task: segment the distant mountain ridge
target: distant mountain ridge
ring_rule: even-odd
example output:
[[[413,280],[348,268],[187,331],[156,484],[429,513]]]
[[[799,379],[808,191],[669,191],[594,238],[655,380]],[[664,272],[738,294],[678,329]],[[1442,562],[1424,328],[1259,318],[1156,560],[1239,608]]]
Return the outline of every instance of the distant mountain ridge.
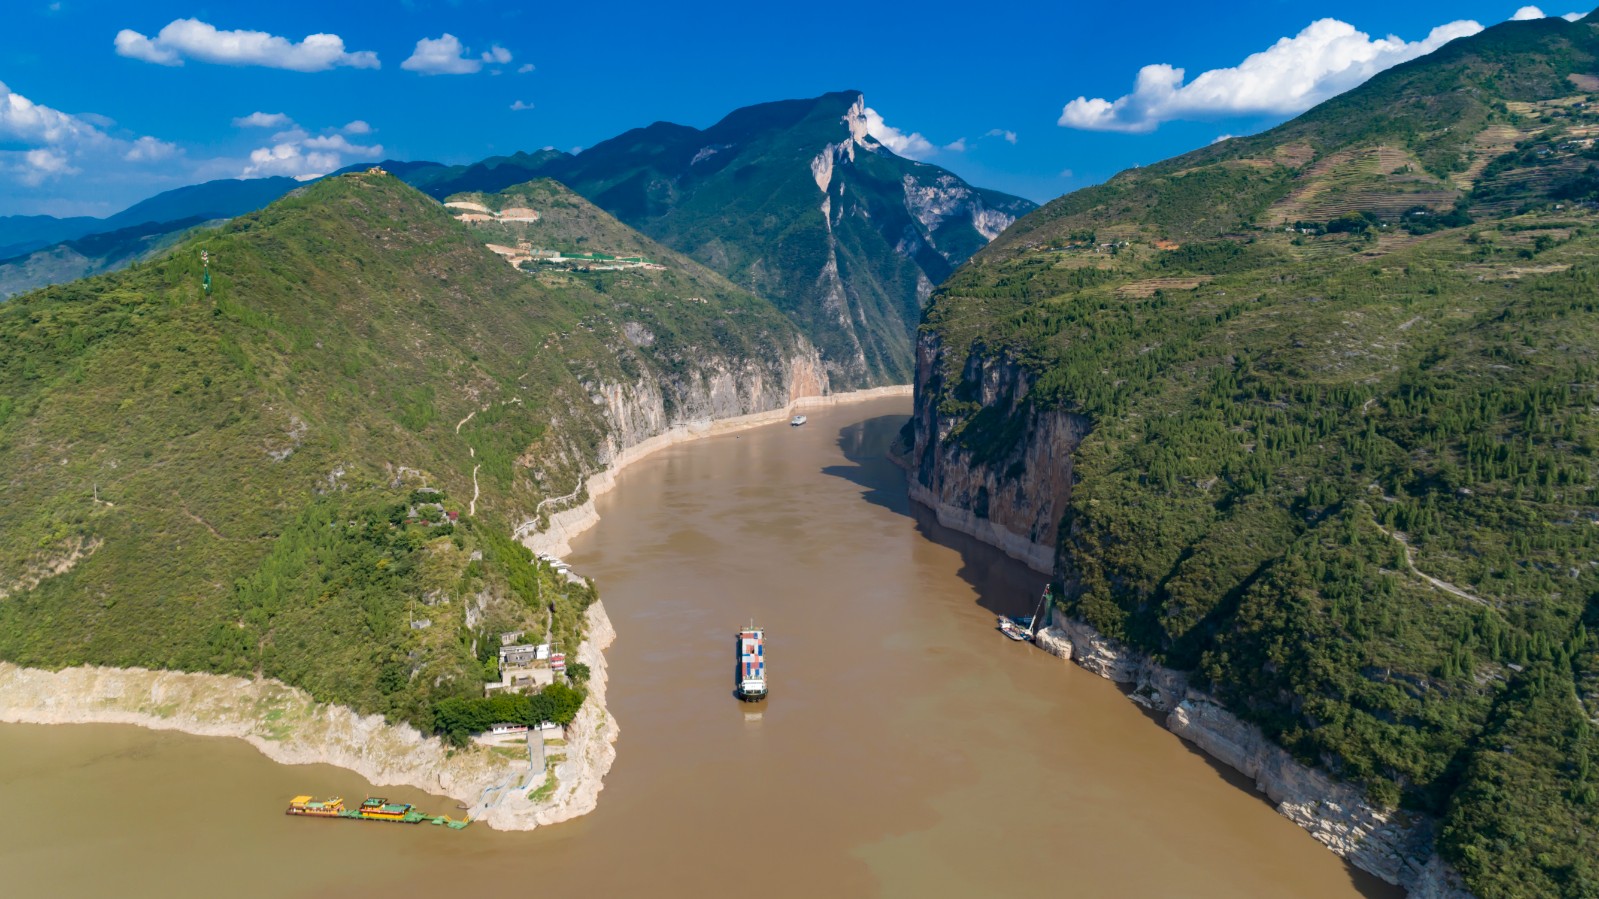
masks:
[[[496,191],[535,178],[553,178],[640,231],[730,277],[736,283],[776,302],[821,350],[831,375],[843,386],[909,381],[913,334],[932,288],[1034,205],[1026,199],[974,187],[942,167],[899,157],[868,133],[863,94],[845,90],[810,99],[777,101],[738,109],[705,130],[662,121],[626,132],[574,155],[551,149],[491,158],[465,167],[386,162],[381,165],[438,200],[463,192]]]
[[[25,291],[117,269],[170,246],[188,229],[206,221],[226,219],[262,208],[303,184],[289,177],[254,179],[220,179],[163,192],[104,219],[87,217],[13,216],[0,217],[0,299]]]
[[[863,94],[844,90],[809,99],[777,101],[738,109],[704,130],[663,121],[629,131],[575,155],[552,149],[493,157],[465,165],[388,160],[375,164],[440,201],[458,193],[495,192],[542,177],[557,180],[637,230],[725,275],[741,287],[774,301],[820,350],[829,375],[839,387],[908,382],[912,371],[913,335],[934,287],[1036,203],[974,186],[939,166],[900,157],[868,133]],[[286,178],[210,182],[160,194],[106,220],[0,217],[0,296],[121,267],[159,243],[156,229],[145,227],[110,254],[88,256],[63,242],[155,222],[228,218],[259,208],[302,184]],[[375,163],[359,163],[333,174],[362,171]]]

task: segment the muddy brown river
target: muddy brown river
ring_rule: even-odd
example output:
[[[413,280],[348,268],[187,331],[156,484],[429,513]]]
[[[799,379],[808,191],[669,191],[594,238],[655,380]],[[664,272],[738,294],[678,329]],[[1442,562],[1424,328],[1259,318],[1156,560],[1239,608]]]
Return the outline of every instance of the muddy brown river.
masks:
[[[617,759],[593,815],[526,834],[297,819],[280,814],[288,797],[300,792],[361,797],[369,790],[443,812],[455,803],[407,789],[377,788],[333,766],[276,766],[244,743],[113,726],[0,726],[0,867],[11,895],[118,897],[360,895],[769,896],[1395,897],[1401,893],[1353,870],[1271,809],[1256,793],[1159,726],[1108,682],[995,632],[995,613],[1028,614],[1044,580],[996,551],[939,527],[928,512],[908,504],[903,475],[882,454],[908,413],[908,399],[885,399],[814,413],[805,427],[771,426],[669,448],[632,466],[598,505],[603,520],[576,543],[572,565],[597,581],[619,636],[609,653],[611,709],[622,727]],[[757,707],[733,699],[732,633],[752,619],[767,629],[771,699]]]

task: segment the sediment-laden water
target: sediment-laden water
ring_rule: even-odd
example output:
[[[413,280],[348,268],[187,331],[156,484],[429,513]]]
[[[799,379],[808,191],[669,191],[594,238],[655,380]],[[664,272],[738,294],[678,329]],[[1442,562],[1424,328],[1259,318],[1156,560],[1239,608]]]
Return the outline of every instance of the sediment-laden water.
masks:
[[[610,708],[622,726],[618,757],[593,815],[529,834],[285,818],[280,809],[297,792],[363,797],[372,788],[348,772],[327,766],[279,767],[243,743],[109,726],[0,726],[0,870],[18,895],[279,896],[351,890],[439,895],[504,890],[602,896],[1030,896],[1341,897],[1398,895],[1350,868],[1125,699],[1113,685],[995,632],[995,613],[1029,614],[1043,579],[994,550],[942,529],[907,501],[903,475],[882,457],[910,404],[903,397],[815,412],[803,428],[776,425],[668,448],[628,468],[598,504],[601,522],[574,543],[573,566],[597,581],[620,637],[610,651]],[[733,631],[753,619],[767,629],[771,699],[756,707],[733,699]],[[391,787],[378,792],[432,811],[454,811],[452,801]]]

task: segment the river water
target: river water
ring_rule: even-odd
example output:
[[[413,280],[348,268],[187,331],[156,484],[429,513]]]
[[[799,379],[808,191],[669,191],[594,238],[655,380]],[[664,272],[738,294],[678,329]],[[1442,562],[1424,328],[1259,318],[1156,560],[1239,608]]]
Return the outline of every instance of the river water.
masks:
[[[14,895],[75,896],[110,890],[122,897],[277,896],[360,889],[364,894],[474,895],[715,896],[971,896],[1394,897],[1400,893],[1350,868],[1274,811],[1248,787],[1164,730],[1109,683],[994,631],[995,613],[1028,614],[1044,580],[996,551],[942,528],[907,500],[903,474],[882,456],[909,409],[901,397],[816,412],[802,429],[776,425],[669,448],[633,465],[598,503],[602,522],[576,542],[573,567],[596,580],[620,637],[609,652],[611,709],[622,728],[617,760],[593,815],[526,834],[290,819],[278,810],[296,792],[362,797],[370,785],[341,768],[274,765],[244,743],[112,726],[0,726],[0,870]],[[733,631],[753,619],[767,629],[771,699],[753,707],[732,698]],[[449,812],[454,802],[406,789],[384,787],[376,793]]]

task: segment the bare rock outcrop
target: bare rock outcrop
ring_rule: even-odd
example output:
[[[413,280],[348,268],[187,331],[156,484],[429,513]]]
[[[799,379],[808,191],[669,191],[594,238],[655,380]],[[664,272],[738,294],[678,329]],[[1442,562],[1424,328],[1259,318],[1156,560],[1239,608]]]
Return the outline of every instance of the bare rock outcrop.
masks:
[[[911,498],[937,511],[939,522],[997,547],[1036,570],[1070,583],[1071,559],[1060,555],[1058,529],[1073,492],[1073,453],[1091,430],[1087,419],[1064,411],[1039,409],[1027,400],[1033,386],[1024,367],[1004,355],[976,347],[953,376],[936,335],[924,334],[918,343],[915,414],[905,441],[895,450],[909,474]],[[1427,817],[1374,807],[1359,788],[1302,763],[1211,696],[1191,687],[1187,677],[1054,610],[1050,625],[1035,637],[1041,649],[1127,687],[1129,699],[1165,715],[1166,727],[1205,752],[1248,776],[1284,815],[1359,868],[1405,888],[1417,899],[1471,899],[1455,871],[1433,851],[1436,823]]]
[[[962,372],[960,385],[945,385],[943,350],[932,335],[924,335],[918,343],[916,372],[917,398],[909,445],[900,448],[900,459],[910,472],[910,498],[933,509],[942,525],[968,534],[997,547],[1041,573],[1053,572],[1059,523],[1070,498],[1073,481],[1072,453],[1089,430],[1088,420],[1079,415],[1053,410],[1041,411],[1027,401],[1031,385],[1021,366],[1004,359],[993,360],[974,353]],[[945,388],[958,389],[986,407],[1004,409],[1005,415],[1020,418],[1023,424],[1006,434],[956,433],[971,422],[940,412],[937,398]]]

